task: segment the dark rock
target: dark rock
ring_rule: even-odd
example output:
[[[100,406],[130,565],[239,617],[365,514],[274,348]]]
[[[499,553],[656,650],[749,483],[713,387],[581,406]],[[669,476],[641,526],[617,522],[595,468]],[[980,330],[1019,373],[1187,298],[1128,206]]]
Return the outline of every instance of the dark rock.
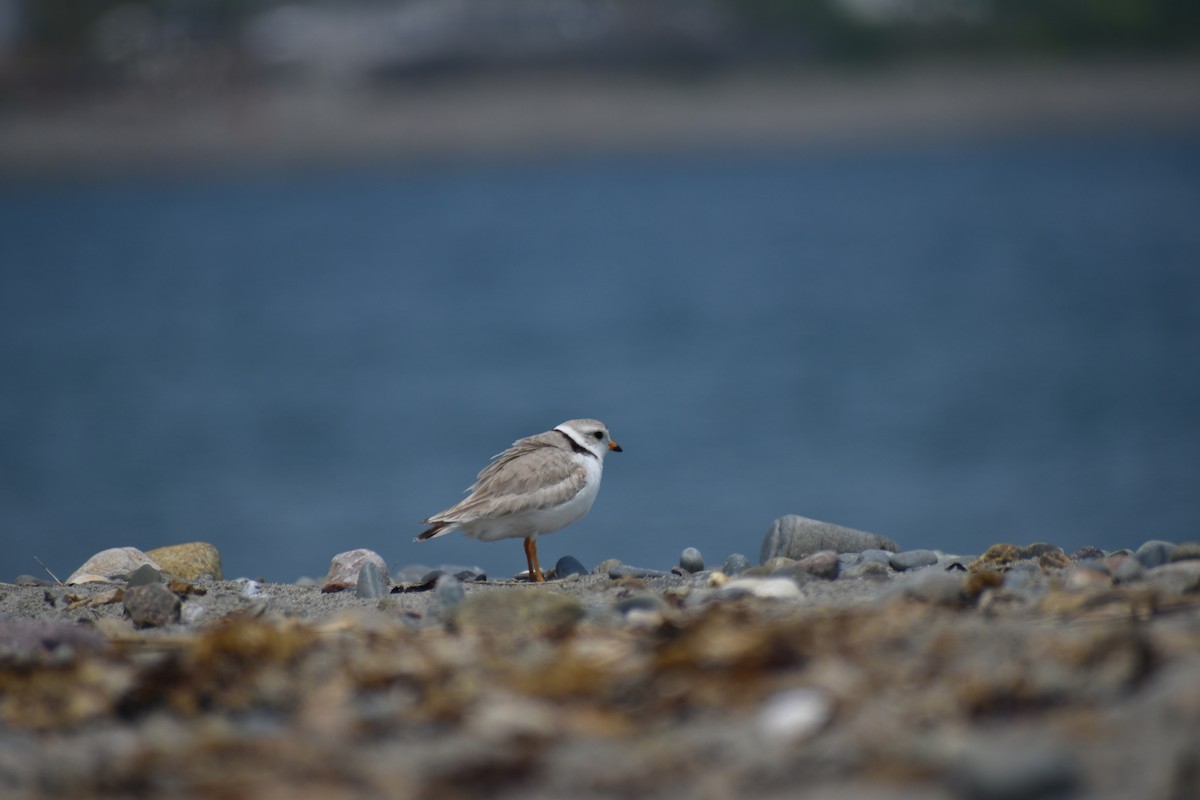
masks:
[[[1134,554],[1143,567],[1150,569],[1169,563],[1173,554],[1177,547],[1175,543],[1159,540],[1149,540],[1141,545]]]
[[[487,582],[487,576],[485,573],[471,569],[467,569],[452,573],[458,581],[466,583],[471,582]]]
[[[981,748],[977,751],[965,753],[956,760],[947,776],[958,797],[974,800],[1047,800],[1075,797],[1079,782],[1078,771],[1068,753],[1056,747],[1012,746]]]
[[[556,563],[554,569],[554,574],[557,579],[562,579],[571,575],[575,575],[584,576],[589,574],[589,570],[578,560],[571,556],[567,555],[560,558]]]
[[[162,570],[185,580],[196,580],[207,576],[215,580],[223,580],[221,555],[215,546],[206,542],[193,542],[162,547],[148,551],[146,555],[158,563]]]
[[[695,573],[703,571],[705,567],[703,558],[701,552],[697,549],[693,547],[688,547],[683,550],[680,556],[679,563],[679,567],[689,573]]]
[[[124,609],[135,627],[160,627],[177,622],[180,618],[181,604],[180,598],[160,583],[149,583],[126,588],[124,599]]]
[[[161,572],[148,564],[144,564],[132,572],[127,579],[127,588],[137,586],[163,582],[163,576]]]
[[[935,565],[938,561],[938,555],[930,549],[918,549],[896,553],[889,558],[889,565],[894,569],[901,572],[921,567]]]
[[[388,587],[376,563],[368,559],[362,564],[357,578],[355,595],[360,598],[371,599],[380,597],[388,592]]]
[[[1189,560],[1195,560],[1200,559],[1200,542],[1189,541],[1180,543],[1171,555],[1170,560],[1172,563]]]
[[[967,566],[963,564],[961,560],[954,560],[947,564],[944,569],[945,572],[967,572],[968,570]]]
[[[746,570],[750,565],[748,559],[743,554],[735,553],[729,556],[722,564],[721,571],[728,575],[736,575]]]
[[[655,578],[668,577],[670,573],[663,571],[626,565],[619,562],[609,569],[608,574],[611,579],[634,578]]]
[[[897,552],[900,548],[891,540],[885,537],[795,515],[786,515],[775,520],[765,536],[760,553],[760,563],[764,563],[777,556],[784,556],[798,560],[814,553],[829,550],[839,553],[852,552],[861,552],[868,549],[879,549]]]
[[[385,585],[391,582],[386,563],[380,555],[370,549],[357,549],[338,554],[334,556],[322,585],[322,593],[334,592],[357,586],[359,575],[364,564],[368,562],[374,563]]]

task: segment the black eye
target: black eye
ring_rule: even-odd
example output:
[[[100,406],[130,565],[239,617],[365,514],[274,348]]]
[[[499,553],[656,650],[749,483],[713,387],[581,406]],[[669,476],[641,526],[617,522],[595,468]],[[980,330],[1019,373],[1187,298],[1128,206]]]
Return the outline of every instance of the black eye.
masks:
[[[602,431],[597,431],[593,433],[594,438],[598,440],[604,439],[604,435]]]

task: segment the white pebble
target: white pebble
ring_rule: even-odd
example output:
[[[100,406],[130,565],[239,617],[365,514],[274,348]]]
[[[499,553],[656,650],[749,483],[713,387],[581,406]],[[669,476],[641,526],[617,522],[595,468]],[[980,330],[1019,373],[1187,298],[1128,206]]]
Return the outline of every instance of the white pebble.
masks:
[[[818,731],[829,719],[832,713],[832,704],[826,695],[819,690],[807,688],[796,688],[778,693],[768,698],[759,713],[757,722],[761,732],[769,738],[795,741],[810,736]]]

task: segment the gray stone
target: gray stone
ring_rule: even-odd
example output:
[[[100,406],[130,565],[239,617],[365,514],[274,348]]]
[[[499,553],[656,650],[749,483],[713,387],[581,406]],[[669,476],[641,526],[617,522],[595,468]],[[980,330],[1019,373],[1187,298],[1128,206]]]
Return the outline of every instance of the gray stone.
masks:
[[[578,560],[570,555],[567,555],[560,558],[556,563],[554,569],[554,574],[557,579],[561,579],[573,575],[586,576],[590,571]]]
[[[964,602],[964,580],[959,575],[938,570],[923,570],[914,573],[897,582],[889,593],[888,597],[901,597],[939,605],[959,606]]]
[[[181,599],[161,583],[148,583],[127,588],[124,597],[124,608],[134,626],[138,628],[149,627],[160,627],[180,621]]]
[[[439,617],[445,620],[449,620],[465,599],[465,590],[463,582],[451,576],[443,575],[436,579],[434,586],[434,598],[439,610]]]
[[[1182,594],[1200,591],[1200,560],[1190,559],[1173,563],[1166,564],[1146,571],[1144,575],[1145,582],[1168,593]]]
[[[918,549],[896,553],[890,557],[889,564],[893,569],[902,572],[922,567],[938,564],[938,556],[934,551],[926,549]]]
[[[1115,583],[1124,584],[1136,582],[1142,578],[1145,571],[1140,561],[1131,555],[1123,555],[1121,556],[1111,556],[1104,562],[1113,578]]]
[[[632,578],[655,578],[668,577],[670,573],[658,570],[638,567],[622,564],[618,562],[609,569],[608,574],[611,579]]]
[[[1137,550],[1134,555],[1143,566],[1149,569],[1168,563],[1177,547],[1174,543],[1160,540],[1149,540],[1141,545]]]
[[[748,559],[743,554],[735,553],[729,556],[723,563],[721,570],[727,575],[736,575],[747,569],[750,565]]]
[[[1173,563],[1188,560],[1196,560],[1200,559],[1200,542],[1189,541],[1180,543],[1171,556],[1170,561]]]
[[[375,563],[384,584],[391,583],[386,563],[378,553],[368,549],[357,549],[337,554],[331,560],[330,566],[322,586],[322,592],[334,592],[357,586],[359,575],[363,565],[368,562]]]
[[[542,585],[521,589],[475,591],[461,603],[455,616],[458,624],[464,628],[506,636],[521,635],[561,635],[571,630],[585,614],[582,604],[570,595]]]
[[[869,548],[857,554],[857,563],[863,563],[869,561],[875,561],[885,565],[890,565],[890,561],[893,553],[886,550],[874,548]]]
[[[862,562],[848,568],[844,573],[848,577],[859,578],[886,579],[890,574],[888,565],[883,562],[871,560]]]
[[[109,548],[92,556],[64,582],[68,585],[73,585],[91,582],[123,582],[137,568],[147,564],[156,569],[161,569],[160,565],[139,549],[132,547]]]
[[[838,577],[840,570],[840,563],[838,554],[832,551],[823,551],[795,561],[791,569],[796,572],[827,580],[834,580]]]
[[[163,577],[162,573],[149,564],[144,564],[130,574],[127,580],[127,587],[130,587],[155,583],[163,583]]]
[[[190,626],[195,626],[202,622],[206,617],[208,613],[206,606],[199,602],[190,600],[183,603],[181,608],[180,617],[181,622]]]
[[[377,564],[371,560],[367,560],[362,564],[357,578],[355,595],[360,598],[373,599],[383,596],[389,589]]]
[[[664,613],[667,609],[665,601],[655,593],[647,592],[636,592],[618,600],[614,605],[615,610],[626,616],[633,612],[640,611],[658,613]]]
[[[51,585],[51,581],[26,574],[16,576],[13,583],[18,586],[46,586]]]
[[[705,567],[703,558],[701,553],[697,548],[689,547],[683,550],[680,556],[679,565],[684,571],[694,574],[703,571]]]
[[[860,552],[870,549],[879,549],[897,552],[900,548],[891,540],[879,535],[793,515],[786,515],[775,520],[765,536],[760,553],[760,563],[764,563],[777,555],[798,559],[820,551],[831,550],[839,553]]]

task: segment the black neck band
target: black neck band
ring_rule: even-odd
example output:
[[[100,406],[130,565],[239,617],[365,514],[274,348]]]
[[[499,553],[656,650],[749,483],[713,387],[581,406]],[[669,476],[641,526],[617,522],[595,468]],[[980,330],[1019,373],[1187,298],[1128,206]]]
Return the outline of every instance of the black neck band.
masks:
[[[574,452],[597,458],[595,453],[579,444],[572,436],[560,430],[556,429],[555,430],[566,438]]]

